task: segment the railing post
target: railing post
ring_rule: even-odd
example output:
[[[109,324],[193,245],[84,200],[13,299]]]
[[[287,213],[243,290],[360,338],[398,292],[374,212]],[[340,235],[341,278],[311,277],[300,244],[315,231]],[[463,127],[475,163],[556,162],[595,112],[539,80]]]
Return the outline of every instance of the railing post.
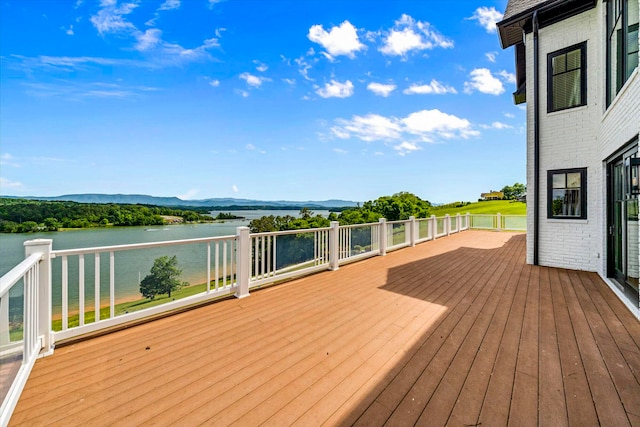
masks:
[[[416,220],[414,216],[410,216],[409,219],[409,224],[410,242],[410,246],[415,246],[416,242],[416,231],[417,229],[416,224]]]
[[[27,257],[35,253],[42,253],[42,258],[39,263],[38,272],[38,307],[36,331],[38,337],[42,337],[42,345],[41,354],[46,356],[52,354],[54,349],[54,340],[51,322],[52,320],[52,286],[51,263],[52,239],[35,239],[24,242],[25,254]]]
[[[445,224],[444,222],[445,227],[445,231],[447,236],[449,236],[451,233],[451,218],[449,214],[446,214],[445,217]]]
[[[467,221],[466,222],[466,229],[471,229],[471,215],[468,211],[466,214]]]
[[[5,297],[0,297],[0,348],[10,343],[9,320],[9,297],[8,292]]]
[[[501,214],[499,213],[497,213],[496,220],[497,218],[496,225],[497,231],[500,231],[501,229],[502,221]]]
[[[339,244],[339,221],[331,221],[330,226],[331,228],[329,234],[329,252],[330,270],[334,271],[339,269],[339,252],[340,251]]]
[[[386,255],[387,243],[387,228],[386,219],[384,218],[380,218],[379,221],[379,243],[380,241],[379,255],[384,256]]]
[[[456,229],[459,234],[461,231],[461,217],[460,213],[457,213],[456,216]]]
[[[437,218],[435,215],[431,215],[429,221],[432,233],[432,239],[435,240],[436,240],[437,236]]]
[[[236,273],[237,287],[235,297],[240,298],[244,298],[249,296],[249,275],[251,259],[250,228],[245,226],[236,228],[237,244],[236,261],[237,275]]]

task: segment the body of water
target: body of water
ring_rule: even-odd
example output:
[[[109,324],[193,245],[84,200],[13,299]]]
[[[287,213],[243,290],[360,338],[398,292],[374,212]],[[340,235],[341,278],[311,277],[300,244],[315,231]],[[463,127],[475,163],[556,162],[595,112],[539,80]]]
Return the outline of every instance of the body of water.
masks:
[[[261,211],[231,211],[234,215],[246,217],[242,220],[230,220],[214,223],[143,227],[115,227],[22,234],[10,234],[0,233],[0,275],[5,274],[24,259],[24,241],[42,238],[53,239],[53,250],[83,248],[190,239],[206,237],[227,236],[235,235],[237,226],[248,226],[250,220],[267,215],[285,215],[298,216],[298,211]],[[147,275],[156,257],[177,255],[179,267],[184,271],[181,280],[194,284],[206,282],[206,244],[192,244],[176,246],[115,252],[115,274],[116,300],[139,299],[139,281]],[[69,264],[69,298],[71,307],[78,304],[78,256],[70,256],[68,260]],[[54,311],[61,306],[61,259],[55,258],[52,263],[53,299]],[[85,299],[88,303],[94,300],[94,256],[85,256]],[[108,301],[109,277],[109,253],[102,253],[100,259],[101,287],[100,293],[103,304]],[[232,253],[232,248],[228,247],[226,251],[228,260]],[[317,211],[316,214],[328,215],[329,211]],[[226,248],[220,246],[219,250],[221,257]],[[217,215],[218,211],[213,211],[213,216]]]

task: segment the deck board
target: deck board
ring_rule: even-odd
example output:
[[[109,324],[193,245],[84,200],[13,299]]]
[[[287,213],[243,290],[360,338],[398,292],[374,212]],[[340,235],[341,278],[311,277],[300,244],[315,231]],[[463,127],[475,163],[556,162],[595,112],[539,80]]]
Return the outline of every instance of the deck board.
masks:
[[[324,272],[254,292],[247,299],[230,299],[57,349],[54,355],[37,361],[12,418],[10,425],[230,425],[371,426],[392,425],[640,425],[640,324],[596,274],[526,265],[524,261],[525,243],[524,234],[468,231]]]

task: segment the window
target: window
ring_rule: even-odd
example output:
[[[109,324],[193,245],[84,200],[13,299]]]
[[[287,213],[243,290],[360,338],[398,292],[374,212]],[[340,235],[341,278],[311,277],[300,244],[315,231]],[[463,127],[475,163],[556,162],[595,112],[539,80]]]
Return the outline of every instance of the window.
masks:
[[[586,41],[584,43],[560,50],[549,54],[547,63],[548,75],[548,112],[556,111],[579,106],[586,105]]]
[[[607,5],[607,81],[606,87],[607,107],[611,103],[624,84],[638,65],[638,42],[639,0],[608,0]]]
[[[587,219],[586,205],[587,195],[586,189],[587,185],[586,168],[580,168],[576,169],[554,170],[548,172],[548,218],[573,219]]]

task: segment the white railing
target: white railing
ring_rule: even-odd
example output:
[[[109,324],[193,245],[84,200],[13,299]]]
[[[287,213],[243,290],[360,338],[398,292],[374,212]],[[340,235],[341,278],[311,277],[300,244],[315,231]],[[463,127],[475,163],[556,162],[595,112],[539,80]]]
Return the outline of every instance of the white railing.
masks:
[[[526,215],[503,215],[499,213],[495,215],[487,214],[478,214],[470,215],[471,224],[470,228],[479,229],[514,231],[526,231]]]
[[[0,405],[0,426],[8,425],[9,417],[16,405],[33,366],[42,348],[42,342],[38,332],[39,299],[38,294],[39,276],[40,272],[39,265],[43,253],[34,253],[29,256],[0,279]]]
[[[61,302],[60,313],[55,315],[55,340],[59,341],[147,317],[177,308],[233,293],[235,284],[236,267],[235,262],[236,236],[216,237],[89,248],[52,251],[52,257],[61,259],[59,283],[61,288]],[[157,306],[134,311],[130,307],[122,313],[115,311],[122,298],[117,291],[122,285],[131,286],[131,281],[138,282],[141,276],[125,279],[130,283],[116,283],[116,255],[120,259],[130,256],[134,251],[170,248],[170,252],[175,252],[177,246],[197,246],[188,256],[201,259],[200,271],[204,274],[196,281],[203,284],[202,291],[178,300],[174,299]],[[74,272],[70,275],[70,262],[72,258],[74,262]],[[157,256],[165,252],[156,250]]]
[[[0,426],[6,425],[37,356],[51,354],[56,342],[233,294],[239,298],[248,297],[250,289],[323,270],[337,270],[340,265],[442,237],[473,228],[503,230],[526,230],[526,217],[510,215],[459,215],[390,221],[382,219],[377,223],[340,226],[335,221],[327,228],[251,234],[248,227],[238,227],[236,235],[184,240],[52,251],[52,240],[42,239],[25,242],[26,259],[0,279],[0,348],[1,390],[4,394],[0,416]],[[115,274],[135,263],[136,253],[144,250],[146,263],[152,254],[180,253],[181,248],[190,248],[191,252],[181,255],[181,261],[190,261],[198,272],[190,281],[201,284],[188,287],[194,291],[189,295],[136,311],[128,304],[128,311],[120,312],[122,296],[119,292],[125,282],[131,288],[131,280]],[[15,303],[10,301],[14,293],[22,296],[23,313],[21,326],[9,318]],[[59,291],[59,313],[52,314],[53,283]],[[13,356],[20,366],[10,375],[5,375],[4,370]],[[158,301],[140,300],[145,304]]]
[[[330,234],[331,228],[315,228],[317,229],[293,230],[274,233],[259,233],[250,235],[251,258],[249,280],[249,287],[252,288],[300,275],[327,269],[330,263]],[[295,246],[291,243],[295,242]]]
[[[347,262],[351,262],[374,256],[379,255],[380,251],[380,223],[371,223],[367,224],[362,224],[342,226],[339,227],[339,240],[338,245],[339,251],[339,255],[338,259],[340,264]]]

